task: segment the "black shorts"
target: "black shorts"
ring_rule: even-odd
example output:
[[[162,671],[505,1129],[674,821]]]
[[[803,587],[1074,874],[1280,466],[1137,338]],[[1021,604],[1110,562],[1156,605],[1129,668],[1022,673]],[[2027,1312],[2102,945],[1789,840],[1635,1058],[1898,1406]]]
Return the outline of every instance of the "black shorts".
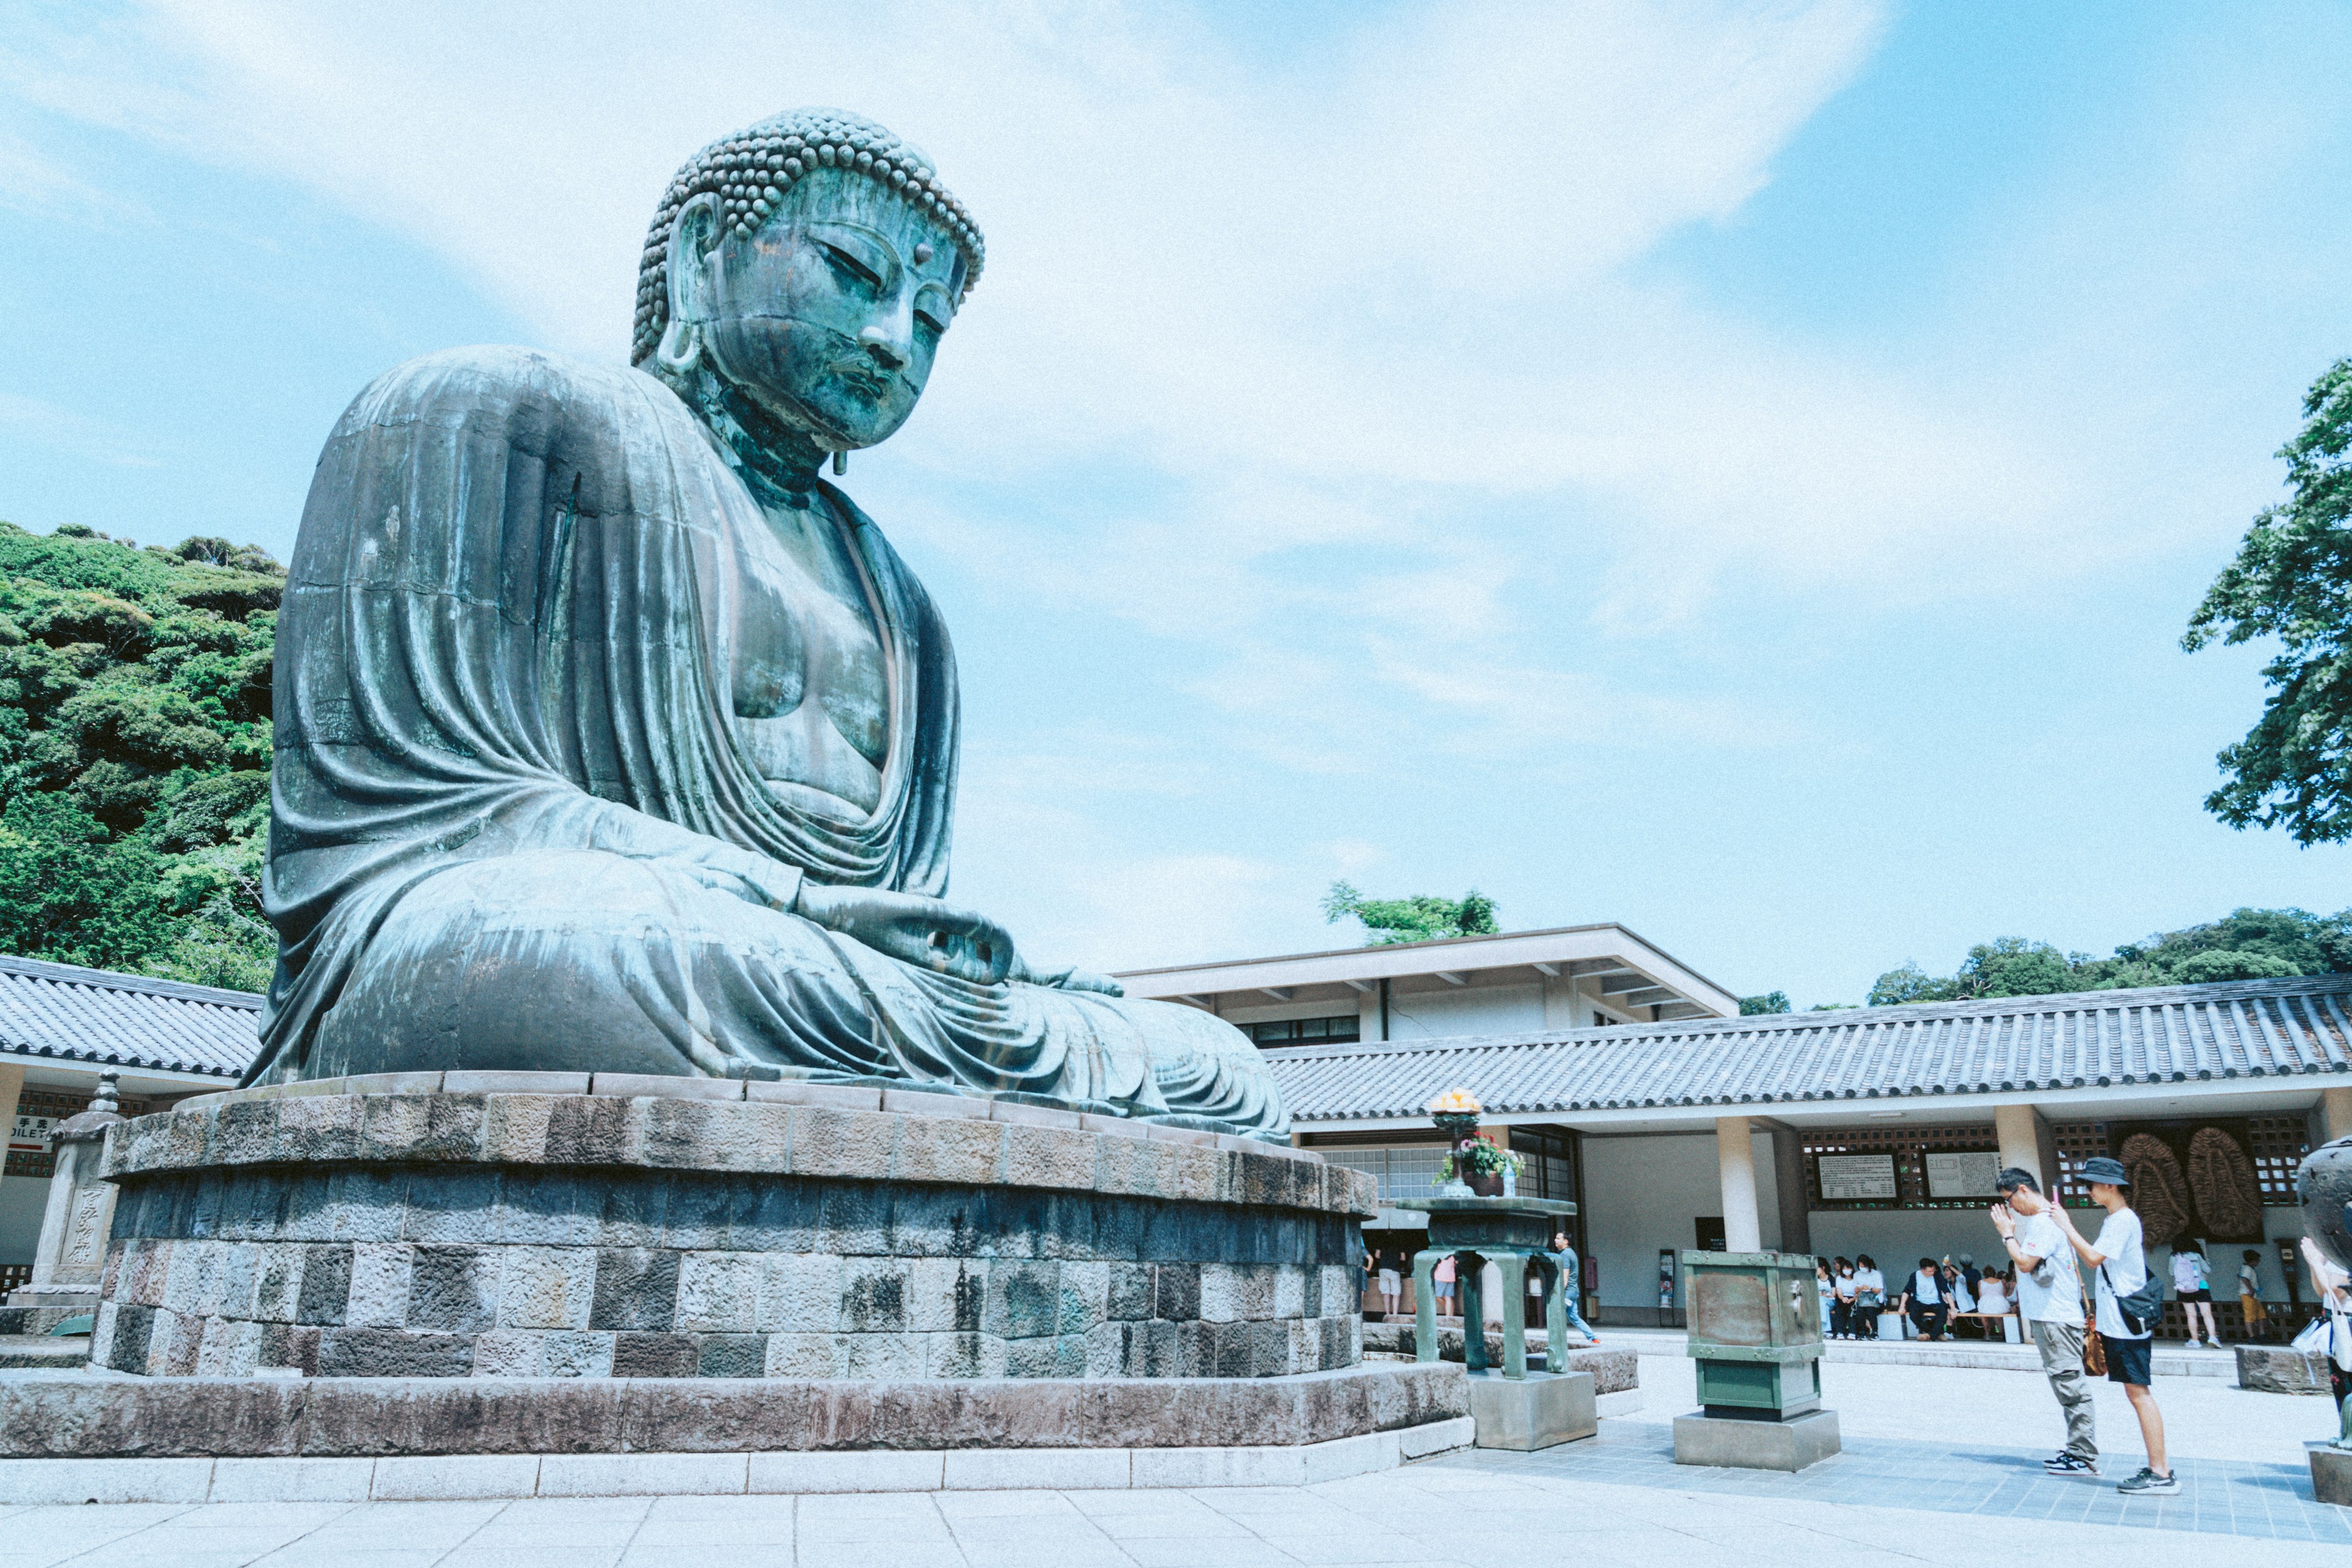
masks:
[[[2185,1303],[2210,1303],[2212,1298],[2210,1289],[2189,1291],[2177,1291],[2177,1300]]]
[[[2106,1362],[2108,1380],[2117,1384],[2147,1386],[2151,1384],[2152,1338],[2121,1339],[2101,1335]]]

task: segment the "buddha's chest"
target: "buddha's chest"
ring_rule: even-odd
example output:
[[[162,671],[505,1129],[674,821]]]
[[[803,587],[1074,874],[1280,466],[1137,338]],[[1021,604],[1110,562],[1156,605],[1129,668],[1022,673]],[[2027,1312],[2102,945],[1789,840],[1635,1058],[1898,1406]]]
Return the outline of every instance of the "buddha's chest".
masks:
[[[780,508],[740,532],[731,565],[731,704],[738,740],[756,769],[772,785],[810,790],[868,812],[878,803],[890,732],[888,667],[877,613],[846,534],[821,504],[803,511]]]

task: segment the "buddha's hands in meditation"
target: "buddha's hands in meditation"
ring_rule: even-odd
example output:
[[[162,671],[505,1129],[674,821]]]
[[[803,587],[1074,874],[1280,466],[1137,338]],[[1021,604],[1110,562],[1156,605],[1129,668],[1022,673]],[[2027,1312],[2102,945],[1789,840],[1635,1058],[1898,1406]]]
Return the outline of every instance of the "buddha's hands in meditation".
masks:
[[[978,984],[993,984],[1019,976],[1020,965],[1011,937],[1001,925],[970,910],[922,896],[874,889],[829,886],[803,880],[793,911],[892,958]]]
[[[1018,954],[1011,937],[1001,925],[971,910],[926,897],[878,889],[826,886],[804,880],[793,910],[893,958],[979,984],[995,984],[1009,980],[1064,989],[1122,995],[1123,991],[1113,980],[1074,969],[1043,973],[1033,970]]]

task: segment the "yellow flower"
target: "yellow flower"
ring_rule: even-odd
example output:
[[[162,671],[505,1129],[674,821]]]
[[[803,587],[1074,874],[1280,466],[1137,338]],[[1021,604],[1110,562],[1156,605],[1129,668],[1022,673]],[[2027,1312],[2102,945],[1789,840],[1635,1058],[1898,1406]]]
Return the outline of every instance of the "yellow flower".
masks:
[[[1454,1089],[1442,1093],[1426,1105],[1425,1110],[1431,1114],[1448,1113],[1479,1113],[1483,1109],[1476,1098],[1465,1089]]]

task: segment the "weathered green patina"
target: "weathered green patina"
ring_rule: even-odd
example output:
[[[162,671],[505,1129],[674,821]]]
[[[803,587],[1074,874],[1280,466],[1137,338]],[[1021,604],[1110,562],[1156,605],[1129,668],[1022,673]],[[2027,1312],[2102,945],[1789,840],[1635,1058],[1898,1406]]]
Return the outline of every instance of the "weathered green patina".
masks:
[[[654,220],[640,264],[631,369],[500,347],[455,351],[399,366],[362,394],[331,435],[313,479],[280,621],[268,907],[281,943],[251,1083],[442,1068],[947,1085],[1091,1112],[1279,1141],[1288,1121],[1259,1054],[1235,1028],[1198,1008],[1125,998],[1109,980],[1034,963],[1000,923],[946,897],[961,734],[957,665],[945,625],[912,568],[821,468],[889,437],[913,411],[983,257],[978,230],[923,153],[858,116],[815,109],[777,116],[711,144],[679,171]]]
[[[1483,1321],[1483,1268],[1491,1261],[1500,1272],[1504,1356],[1503,1377],[1520,1381],[1528,1376],[1524,1302],[1528,1269],[1534,1268],[1541,1287],[1547,1329],[1547,1369],[1556,1372],[1567,1363],[1567,1316],[1560,1267],[1549,1249],[1557,1221],[1578,1213],[1574,1202],[1531,1198],[1465,1196],[1401,1200],[1393,1206],[1429,1214],[1429,1244],[1414,1259],[1416,1359],[1437,1360],[1439,1342],[1434,1312],[1433,1269],[1450,1253],[1456,1258],[1456,1284],[1465,1324],[1465,1369],[1474,1373],[1486,1370],[1484,1333],[1466,1331]]]
[[[1685,1250],[1680,1255],[1687,1290],[1687,1353],[1696,1360],[1698,1398],[1709,1416],[1782,1420],[1821,1407],[1821,1339],[1814,1259],[1798,1255]]]

